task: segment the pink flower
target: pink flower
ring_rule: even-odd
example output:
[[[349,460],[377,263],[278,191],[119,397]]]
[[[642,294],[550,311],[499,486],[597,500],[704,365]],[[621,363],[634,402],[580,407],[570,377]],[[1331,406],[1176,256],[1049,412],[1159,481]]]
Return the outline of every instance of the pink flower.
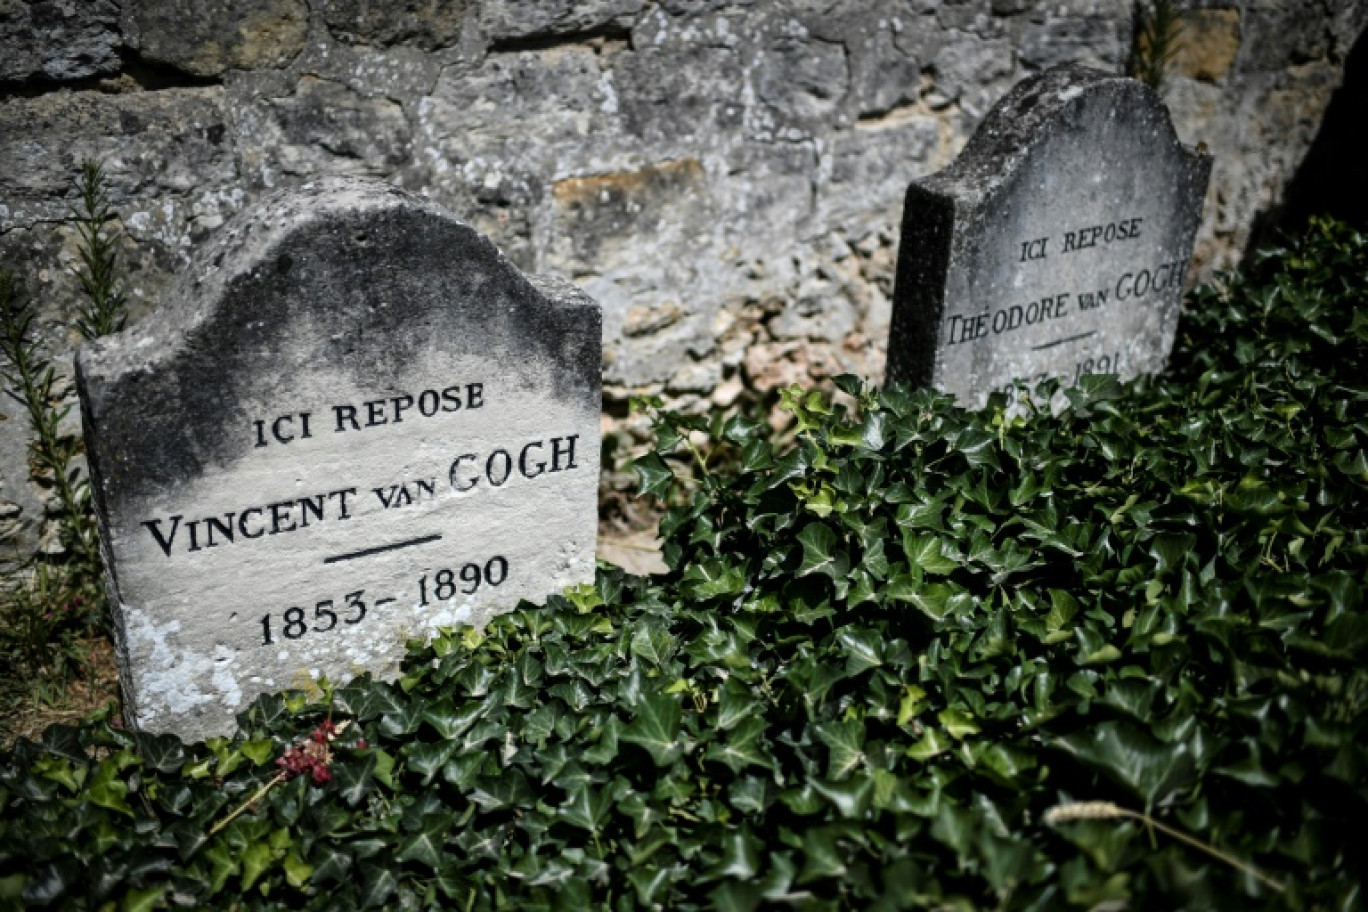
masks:
[[[276,764],[284,773],[287,780],[299,775],[307,773],[315,785],[322,785],[331,780],[330,765],[332,761],[332,755],[329,744],[337,735],[337,726],[330,720],[325,720],[302,743],[290,747],[276,760]]]

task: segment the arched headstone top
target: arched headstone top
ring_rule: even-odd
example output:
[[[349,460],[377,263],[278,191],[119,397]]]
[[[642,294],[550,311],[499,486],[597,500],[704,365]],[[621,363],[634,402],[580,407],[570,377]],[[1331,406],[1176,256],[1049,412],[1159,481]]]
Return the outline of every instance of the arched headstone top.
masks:
[[[964,405],[979,406],[992,391],[1055,376],[1070,384],[1086,373],[1116,373],[1125,378],[1162,369],[1172,346],[1182,289],[1210,169],[1210,157],[1181,145],[1159,96],[1138,81],[1076,66],[1055,68],[1021,82],[990,112],[956,161],[943,171],[913,183],[906,196],[887,378],[931,385],[956,395]]]
[[[259,693],[292,687],[324,675],[336,683],[362,671],[396,674],[407,638],[488,616],[593,578],[599,453],[601,317],[597,304],[567,282],[523,275],[481,234],[426,201],[377,182],[336,179],[274,194],[230,225],[197,257],[156,314],[126,332],[80,350],[76,368],[128,712],[139,727],[195,737],[231,732],[234,715]]]

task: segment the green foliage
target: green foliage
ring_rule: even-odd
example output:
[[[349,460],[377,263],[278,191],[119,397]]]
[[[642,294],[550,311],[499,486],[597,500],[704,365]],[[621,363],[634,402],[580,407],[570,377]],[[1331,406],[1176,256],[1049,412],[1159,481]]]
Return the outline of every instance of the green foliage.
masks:
[[[87,160],[83,165],[78,184],[81,198],[80,206],[72,212],[78,237],[78,253],[81,264],[75,271],[85,293],[75,324],[83,339],[91,340],[123,330],[126,319],[124,295],[118,279],[117,234],[105,230],[105,225],[116,217],[108,197],[103,166]]]
[[[128,734],[104,721],[55,728],[0,760],[0,898],[61,907],[677,909],[834,908],[1352,908],[1362,897],[1368,811],[1368,617],[1363,598],[1368,522],[1368,239],[1323,222],[1303,245],[1268,256],[1249,278],[1197,293],[1170,376],[1124,385],[1109,377],[1085,377],[1060,416],[997,396],[982,413],[966,413],[931,391],[875,390],[843,377],[853,413],[799,391],[785,397],[802,430],[792,451],[775,452],[754,423],[670,418],[643,481],[676,503],[664,520],[672,576],[657,583],[603,568],[594,584],[413,649],[396,684],[357,679],[316,705],[299,695],[261,697],[241,718],[240,735],[190,746]],[[211,838],[208,831],[275,775],[269,760],[326,716],[355,720],[335,744],[331,783],[284,782]],[[683,464],[699,472],[681,489],[669,480]]]
[[[1179,50],[1183,25],[1184,5],[1177,0],[1136,0],[1134,8],[1134,28],[1129,65],[1129,75],[1145,83],[1157,92],[1161,92],[1165,86],[1170,63]]]
[[[25,410],[34,436],[30,449],[30,468],[34,481],[55,493],[62,516],[68,520],[62,527],[62,545],[82,566],[99,568],[97,543],[89,509],[89,490],[73,464],[81,449],[80,439],[64,432],[61,426],[71,407],[61,402],[55,368],[34,336],[35,307],[32,301],[22,296],[9,273],[0,272],[0,379],[6,387],[5,393]]]
[[[30,474],[37,487],[51,493],[55,506],[49,518],[56,522],[61,555],[55,560],[43,554],[30,564],[24,584],[5,596],[0,612],[0,681],[25,681],[34,695],[47,702],[57,698],[85,663],[78,640],[104,621],[99,548],[88,480],[78,464],[84,450],[81,438],[65,429],[71,408],[51,359],[35,335],[36,303],[24,296],[11,274],[0,269],[0,380],[5,393],[25,411],[33,437],[29,449]],[[86,341],[120,330],[124,324],[124,298],[117,281],[116,237],[103,226],[114,217],[107,195],[102,167],[87,161],[77,182],[81,203],[73,212],[80,266],[74,270],[85,294],[73,324]]]
[[[26,571],[14,590],[5,594],[0,609],[0,690],[0,700],[17,702],[25,696],[49,706],[57,705],[65,698],[67,685],[89,673],[87,645],[83,638],[94,622],[96,610],[61,569],[42,562],[34,562]]]
[[[7,395],[25,410],[33,436],[29,449],[30,472],[37,486],[53,493],[63,558],[58,564],[41,559],[31,564],[19,586],[4,595],[0,609],[0,680],[28,683],[33,694],[43,700],[57,696],[84,664],[75,640],[90,627],[101,603],[98,586],[99,559],[97,538],[90,506],[88,485],[75,463],[82,449],[80,440],[62,428],[71,406],[62,403],[55,369],[33,335],[34,307],[21,297],[10,274],[0,271],[0,381]]]

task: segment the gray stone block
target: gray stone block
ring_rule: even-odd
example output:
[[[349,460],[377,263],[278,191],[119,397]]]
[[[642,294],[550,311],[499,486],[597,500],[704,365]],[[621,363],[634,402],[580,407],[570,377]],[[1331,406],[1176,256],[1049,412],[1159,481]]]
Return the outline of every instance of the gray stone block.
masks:
[[[40,79],[63,82],[110,74],[118,71],[121,62],[117,52],[120,42],[118,5],[112,0],[0,0],[0,64],[0,83]]]
[[[458,41],[467,22],[472,4],[467,0],[320,0],[316,5],[328,27],[338,39],[345,42],[385,45],[404,44],[428,51],[451,46]]]
[[[129,0],[123,11],[123,29],[129,41],[145,60],[171,66],[196,76],[217,76],[231,69],[253,69],[275,67],[288,63],[303,47],[308,31],[308,6],[305,0]]]
[[[836,119],[838,106],[844,99],[850,83],[850,69],[845,49],[842,43],[817,39],[793,23],[783,22],[760,52],[756,82],[757,96],[771,116],[773,137],[792,140],[816,131],[823,125]]]
[[[1125,20],[1113,15],[1076,15],[1065,17],[1042,17],[1039,21],[1023,23],[1015,43],[1022,64],[1034,71],[1067,64],[1083,65],[1112,72],[1121,72],[1128,51],[1129,29]]]
[[[478,233],[423,201],[384,184],[336,178],[270,197],[228,225],[182,277],[156,319],[80,350],[77,371],[127,712],[137,727],[195,738],[232,731],[234,715],[258,694],[309,683],[323,675],[338,683],[362,671],[394,676],[408,640],[462,622],[483,624],[491,615],[593,578],[599,446],[601,320],[598,305],[564,281],[525,277]]]
[[[112,95],[95,92],[61,92],[12,100],[0,106],[0,167],[0,232],[29,225],[38,220],[59,220],[69,215],[83,160],[103,161],[110,194],[125,221],[142,220],[127,201],[145,196],[158,207],[174,202],[168,198],[224,185],[236,179],[224,93],[220,86]]]
[[[1180,145],[1166,110],[1151,90],[1135,81],[1079,67],[1060,67],[1021,82],[991,113],[950,168],[910,185],[906,199],[887,367],[887,379],[934,385],[972,407],[1014,382],[1059,378],[1068,386],[1087,373],[1114,373],[1124,377],[1163,370],[1173,342],[1182,291],[1210,171],[1210,158]]]
[[[618,20],[628,21],[645,7],[645,0],[484,0],[480,6],[480,21],[485,34],[492,40],[500,40],[590,32],[603,28]]]
[[[400,105],[389,98],[363,95],[336,81],[307,76],[302,77],[291,94],[271,99],[268,104],[246,109],[238,127],[253,138],[239,150],[246,171],[262,186],[270,187],[278,174],[300,177],[345,174],[386,178],[412,160],[410,125]]]

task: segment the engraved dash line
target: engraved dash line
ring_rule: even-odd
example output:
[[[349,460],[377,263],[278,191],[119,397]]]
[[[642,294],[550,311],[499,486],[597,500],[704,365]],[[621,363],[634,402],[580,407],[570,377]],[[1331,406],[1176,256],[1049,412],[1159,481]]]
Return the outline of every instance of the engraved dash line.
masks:
[[[328,564],[355,559],[389,551],[420,545],[441,539],[443,534],[438,533],[409,540],[328,557],[323,560],[323,564]]]
[[[1091,337],[1097,334],[1096,330],[1066,337],[1046,343],[1034,346],[1031,350],[1038,351],[1047,349],[1072,342]]]

